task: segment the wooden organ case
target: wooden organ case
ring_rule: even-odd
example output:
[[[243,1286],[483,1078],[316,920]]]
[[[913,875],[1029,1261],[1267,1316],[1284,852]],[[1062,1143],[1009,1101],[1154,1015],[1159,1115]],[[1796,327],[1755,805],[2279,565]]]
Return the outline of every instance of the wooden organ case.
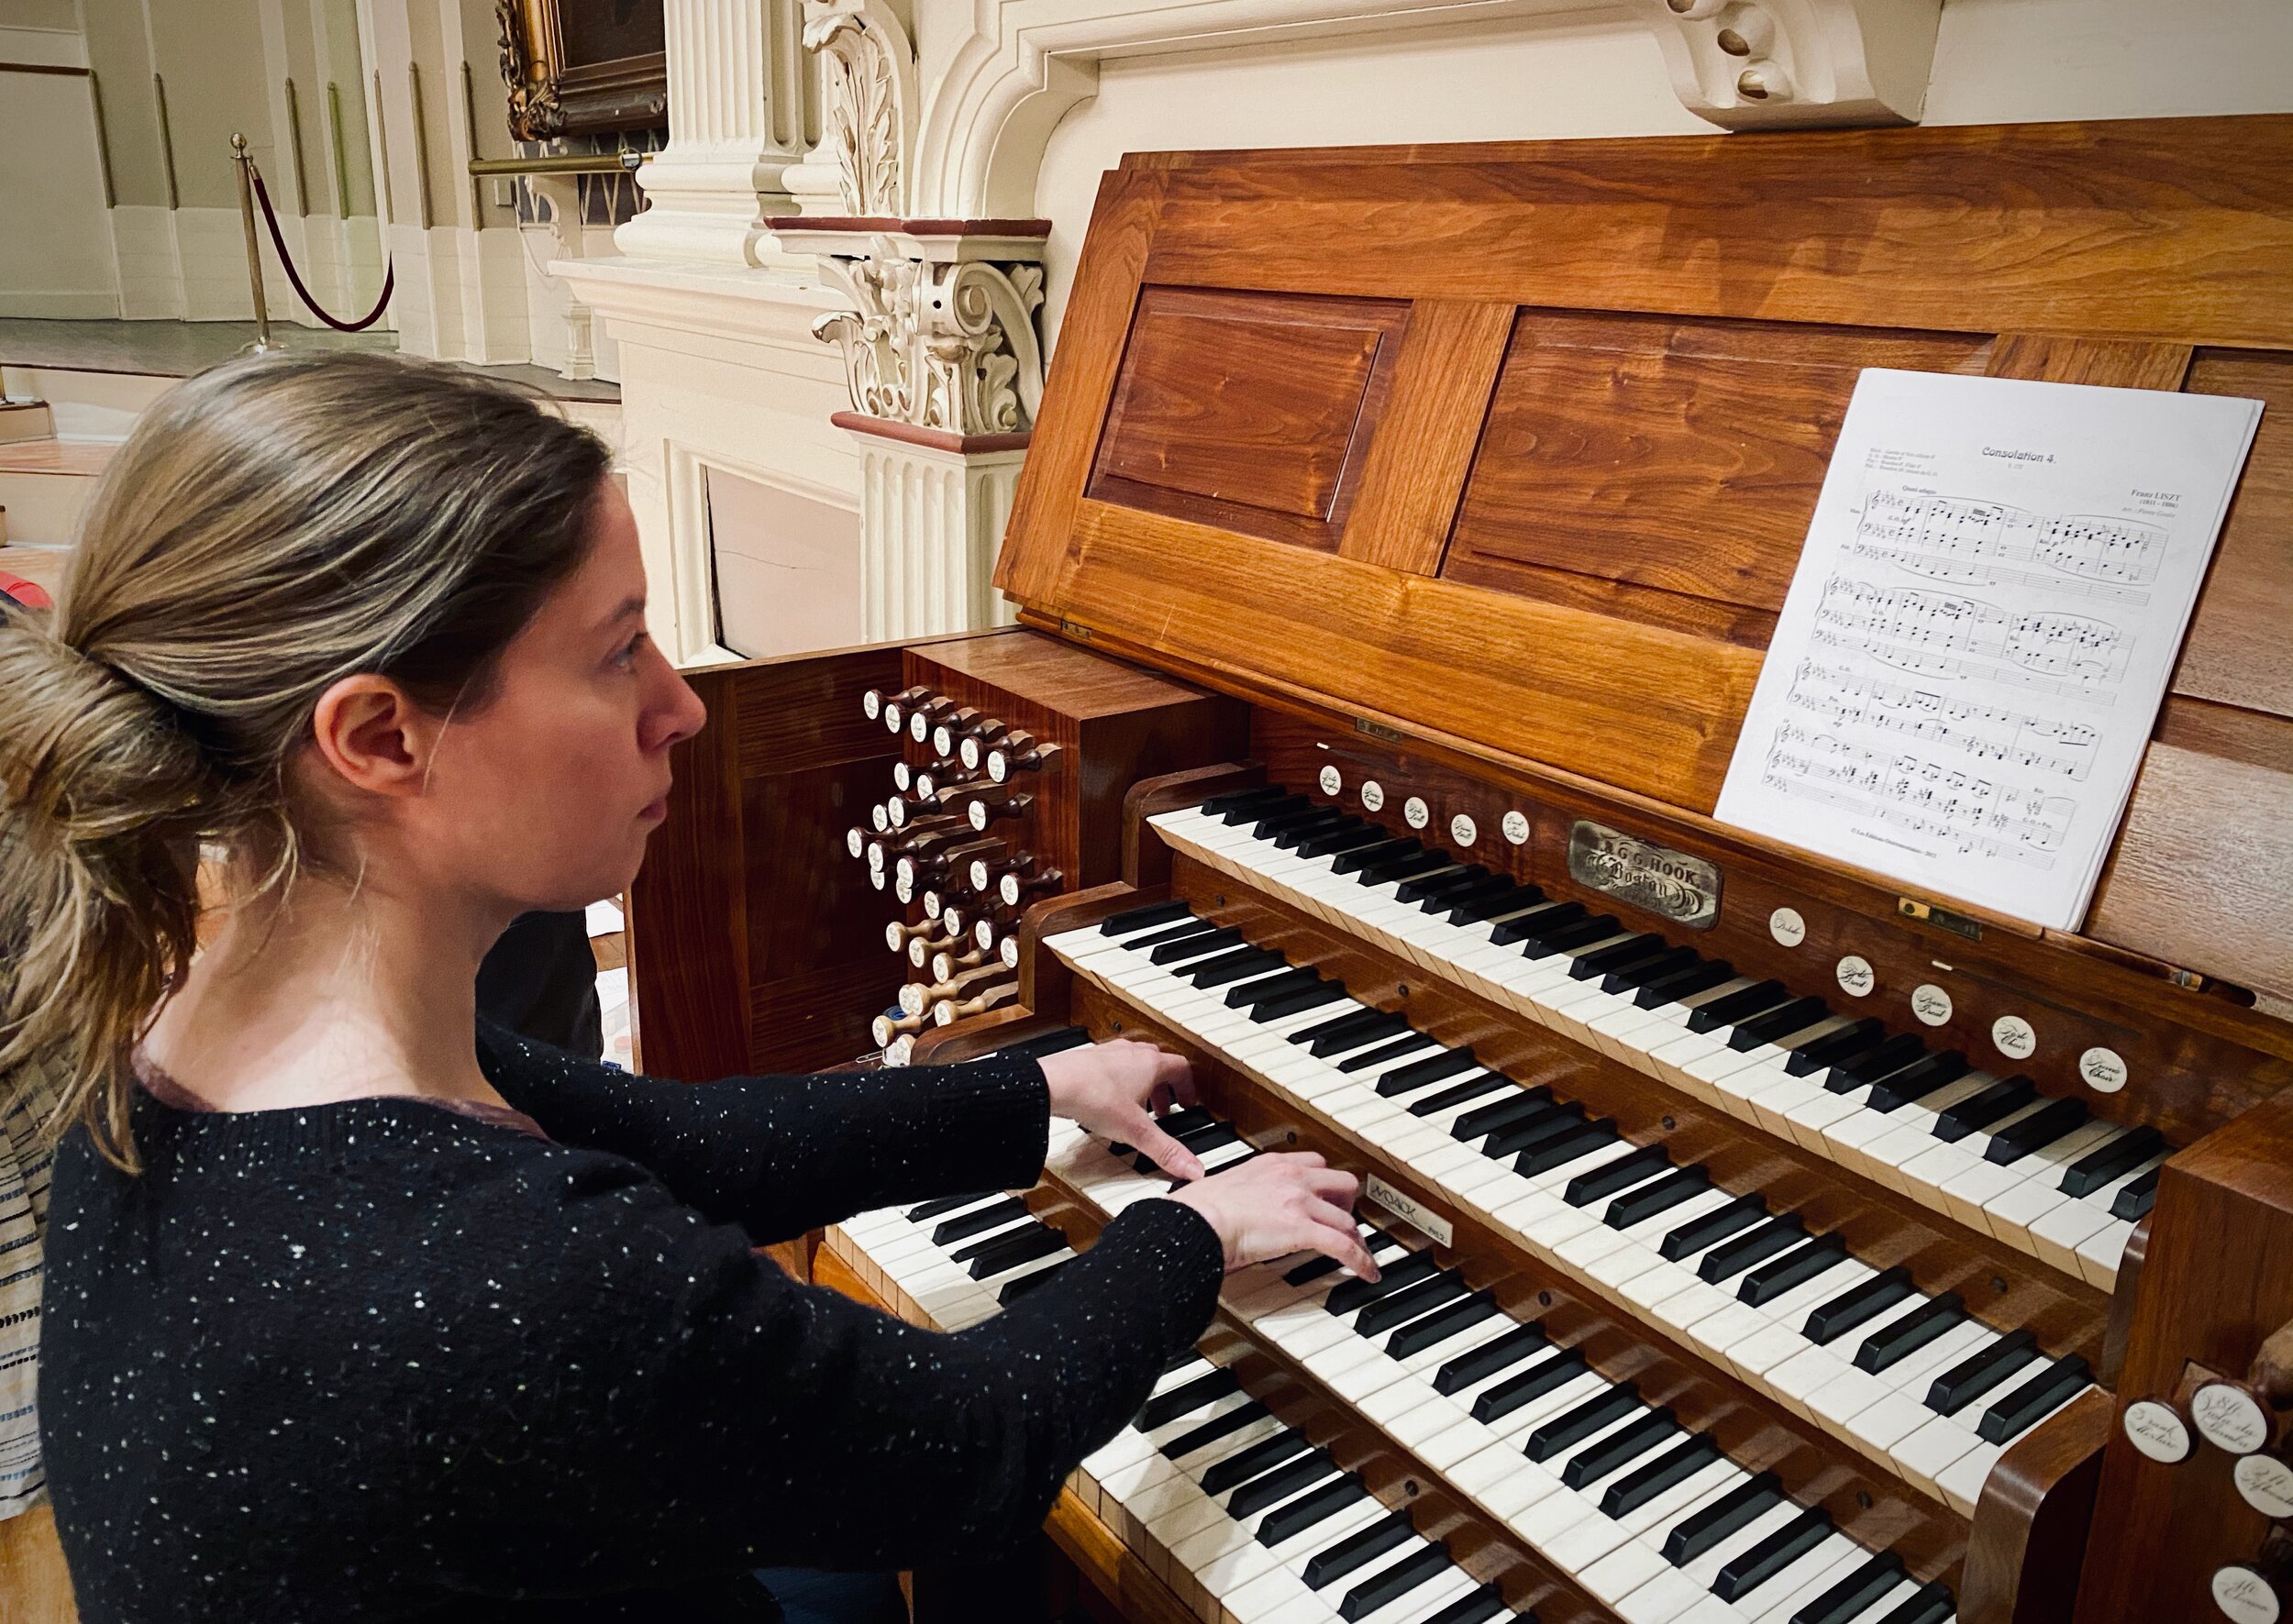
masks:
[[[1072,1028],[1151,1036],[1195,1059],[1216,1141],[1313,1148],[1376,1181],[1362,1211],[1413,1258],[1390,1319],[1340,1348],[1278,1281],[1236,1277],[1204,1353],[1509,1611],[1558,1620],[2262,1620],[2293,1595],[2284,1532],[2293,1316],[2293,117],[2247,117],[1460,147],[1134,156],[1103,182],[996,580],[1031,628],[959,642],[967,657],[1078,659],[1169,686],[1164,762],[1109,761],[1129,793],[1071,812],[1106,857],[1025,911],[1003,1007],[916,1034],[916,1059],[958,1059]],[[1858,370],[1874,366],[2253,396],[2269,403],[2113,854],[2082,932],[2046,932],[1750,836],[1709,816]],[[890,757],[863,690],[1010,708],[992,673],[930,683],[939,644],[710,672],[717,724],[680,762],[680,812],[631,902],[646,1060],[686,1075],[843,1059],[891,978],[879,960],[816,950],[881,930],[858,867],[811,861]],[[1400,1618],[1382,1590],[1227,1588],[1168,1521],[1105,1460],[1086,1465],[1054,1529],[1131,1617]],[[1404,1293],[1570,1364],[1560,1412],[1496,1389],[1394,1352]],[[1105,1146],[1066,1143],[1027,1204],[1082,1246],[1127,1186]],[[816,784],[792,823],[726,767],[739,735],[782,729]],[[821,1275],[931,1317],[858,1223],[830,1235]],[[766,830],[796,873],[727,889],[723,872]],[[837,1027],[825,1044],[767,1019],[798,1004]],[[685,1042],[737,1010],[747,1037]]]

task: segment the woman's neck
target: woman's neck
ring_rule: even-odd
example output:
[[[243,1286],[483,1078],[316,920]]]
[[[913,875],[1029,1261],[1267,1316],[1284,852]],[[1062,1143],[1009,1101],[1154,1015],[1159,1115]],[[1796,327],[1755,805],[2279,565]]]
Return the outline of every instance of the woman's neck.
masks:
[[[474,980],[480,960],[506,921],[485,920],[432,897],[411,897],[367,883],[355,887],[307,873],[288,892],[227,914],[221,929],[194,962],[182,989],[165,1004],[144,1045],[152,1063],[179,1085],[222,1111],[278,1109],[371,1096],[410,1094],[500,1103],[477,1066],[474,1041]]]

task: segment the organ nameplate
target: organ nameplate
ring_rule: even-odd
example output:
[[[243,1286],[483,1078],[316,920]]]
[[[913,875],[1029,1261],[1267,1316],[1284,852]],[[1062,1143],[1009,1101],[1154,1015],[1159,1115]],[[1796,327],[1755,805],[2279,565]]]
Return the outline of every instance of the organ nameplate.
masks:
[[[1375,1175],[1367,1177],[1364,1192],[1370,1200],[1415,1227],[1439,1244],[1447,1245],[1454,1243],[1454,1228],[1450,1221]]]
[[[1572,827],[1567,854],[1568,873],[1579,883],[1693,929],[1709,929],[1718,919],[1723,882],[1721,871],[1707,860],[1581,819]]]

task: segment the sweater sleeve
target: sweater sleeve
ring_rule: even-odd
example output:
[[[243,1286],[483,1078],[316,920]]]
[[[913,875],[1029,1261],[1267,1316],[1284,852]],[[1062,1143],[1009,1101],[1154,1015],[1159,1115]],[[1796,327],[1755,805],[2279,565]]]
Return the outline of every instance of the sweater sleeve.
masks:
[[[1136,1412],[1169,1358],[1199,1338],[1215,1305],[1223,1267],[1222,1244],[1202,1216],[1175,1201],[1140,1201],[1109,1225],[1096,1245],[1001,1314],[957,1334],[922,1331],[824,1289],[799,1286],[753,1254],[740,1232],[703,1222],[632,1168],[583,1155],[565,1186],[571,1223],[548,1222],[549,1243],[501,1261],[519,1284],[517,1321],[536,1357],[463,1358],[471,1380],[515,1390],[486,1412],[494,1436],[461,1440],[440,1514],[479,1537],[458,1542],[476,1566],[457,1582],[475,1590],[497,1588],[509,1576],[489,1566],[487,1528],[518,1530],[521,1566],[557,1567],[578,1589],[645,1584],[719,1568],[784,1565],[861,1570],[984,1560],[1039,1527],[1068,1473]]]
[[[1049,1095],[1039,1066],[1034,1060],[991,1058],[969,1065],[804,1076],[735,1077],[700,1085],[648,1078],[578,1059],[481,1021],[478,1048],[489,1077],[503,1096],[559,1143],[623,1156],[650,1171],[679,1199],[715,1221],[740,1224],[758,1243],[785,1240],[861,1211],[897,1202],[1032,1185],[1040,1174],[1047,1148]]]

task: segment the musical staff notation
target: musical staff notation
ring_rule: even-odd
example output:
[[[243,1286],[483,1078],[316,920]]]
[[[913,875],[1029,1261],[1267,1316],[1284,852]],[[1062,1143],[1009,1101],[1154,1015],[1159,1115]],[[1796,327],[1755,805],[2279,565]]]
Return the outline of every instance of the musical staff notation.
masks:
[[[1781,749],[1771,754],[1763,786],[1786,797],[1815,802],[1919,836],[1926,855],[1980,856],[2044,871],[2055,867],[2056,852],[2067,837],[2077,807],[2068,797],[2034,797],[1927,762],[1900,761],[1867,772]]]
[[[1951,497],[1920,495],[1882,488],[1867,492],[1848,553],[1934,580],[2038,587],[2134,604],[2147,603],[2148,592],[2137,590],[2156,582],[2167,538],[2156,525],[2087,515],[2046,515],[2006,504]]]
[[[2001,763],[2077,782],[2089,779],[2099,733],[2091,724],[1945,696],[1934,689],[1865,674],[1855,666],[1809,658],[1798,663],[1785,702],[1800,720],[1796,725],[1837,730],[1870,730],[1938,749],[1953,751],[1973,761]]]
[[[1835,574],[1826,580],[1814,613],[1812,641],[1819,646],[1856,649],[1900,669],[1936,678],[1974,678],[2063,694],[2089,695],[2118,683],[2125,673],[2130,642],[2116,625],[2107,621],[2050,611],[2010,611],[1978,598],[1922,589],[1891,587]]]

